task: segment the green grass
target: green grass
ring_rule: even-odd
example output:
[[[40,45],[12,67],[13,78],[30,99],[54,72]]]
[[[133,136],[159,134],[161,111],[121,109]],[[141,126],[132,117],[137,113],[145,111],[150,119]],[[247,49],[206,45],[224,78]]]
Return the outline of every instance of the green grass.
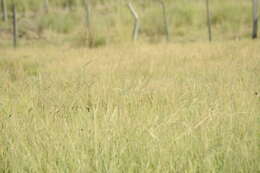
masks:
[[[259,171],[259,130],[260,100],[254,93],[260,91],[260,80],[259,41],[242,41],[240,42],[231,42],[172,44],[149,45],[138,43],[134,45],[129,44],[113,45],[96,49],[74,48],[64,46],[60,47],[44,47],[30,46],[16,49],[2,48],[0,53],[0,172],[20,173],[27,172],[113,172],[184,172],[191,173],[195,172],[216,173],[255,173]]]
[[[27,0],[21,1],[16,0],[18,12],[18,24],[19,38],[20,42],[32,42],[42,40],[47,44],[57,45],[61,42],[65,42],[73,46],[81,46],[98,47],[110,44],[128,42],[132,40],[133,19],[125,1],[121,0],[108,1],[91,1],[91,26],[93,35],[91,37],[87,36],[86,17],[85,11],[80,0],[73,1],[71,10],[66,7],[69,1],[62,0],[50,1],[50,5],[49,14],[46,14],[42,1]],[[237,0],[213,0],[209,2],[212,22],[212,32],[214,41],[225,40],[237,40],[249,38],[252,31],[252,6],[251,1]],[[206,9],[204,0],[194,0],[196,1],[180,0],[172,1],[166,0],[167,14],[171,42],[180,42],[203,41],[208,40],[206,21]],[[163,24],[162,11],[160,4],[155,1],[142,0],[144,1],[133,1],[132,3],[139,15],[141,24],[139,41],[143,42],[158,43],[165,41],[165,33]],[[9,37],[6,37],[2,34],[0,35],[1,45],[12,45],[7,41],[11,41],[11,1],[8,1],[9,5],[9,24],[0,22],[0,27],[9,33]]]

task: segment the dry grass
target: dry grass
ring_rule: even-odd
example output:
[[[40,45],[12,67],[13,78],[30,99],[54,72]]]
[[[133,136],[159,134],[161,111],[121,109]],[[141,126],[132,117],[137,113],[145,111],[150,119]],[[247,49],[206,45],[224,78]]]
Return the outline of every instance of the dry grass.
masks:
[[[204,172],[251,173],[259,171],[259,142],[258,129],[260,112],[259,108],[260,100],[253,94],[260,90],[260,60],[259,41],[243,41],[222,43],[171,44],[149,45],[144,44],[128,45],[116,45],[98,49],[77,49],[65,47],[27,48],[0,50],[0,172],[114,172]]]

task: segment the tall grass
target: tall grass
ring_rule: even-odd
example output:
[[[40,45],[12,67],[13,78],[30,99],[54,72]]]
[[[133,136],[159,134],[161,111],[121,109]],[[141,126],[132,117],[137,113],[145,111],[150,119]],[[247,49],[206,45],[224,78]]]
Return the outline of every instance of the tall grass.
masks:
[[[182,44],[176,45],[172,44],[150,45],[143,44],[114,46],[92,50],[88,49],[68,49],[67,47],[27,48],[1,50],[0,57],[0,109],[0,172],[63,172],[180,172],[251,173],[259,171],[259,99],[253,94],[259,91],[260,78],[259,57],[259,42],[241,41],[241,42]]]

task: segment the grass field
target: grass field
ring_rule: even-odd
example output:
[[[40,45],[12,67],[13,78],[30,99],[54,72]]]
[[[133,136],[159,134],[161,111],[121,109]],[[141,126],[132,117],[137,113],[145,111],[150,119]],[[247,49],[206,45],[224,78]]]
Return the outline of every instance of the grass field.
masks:
[[[113,44],[118,44],[128,42],[132,40],[133,23],[133,18],[127,6],[127,1],[123,0],[89,0],[91,8],[90,21],[90,29],[86,25],[86,12],[82,3],[84,0],[49,0],[49,12],[47,15],[44,6],[44,0],[19,0],[7,1],[9,16],[8,22],[4,22],[0,19],[0,47],[12,47],[12,20],[11,7],[14,1],[17,7],[18,46],[22,46],[27,45],[31,42],[43,42],[48,44],[57,45],[67,43],[76,47],[100,47]],[[208,41],[208,35],[205,0],[173,0],[164,0],[166,6],[169,34],[169,38],[172,42],[176,43],[204,41]],[[239,40],[251,38],[252,28],[252,1],[238,0],[210,0],[210,9],[212,29],[212,37],[214,41]],[[131,0],[133,5],[140,17],[140,31],[138,40],[153,43],[161,43],[165,42],[165,31],[161,7],[157,0]],[[68,2],[72,3],[71,11],[66,7]]]
[[[213,43],[161,44],[149,45],[144,43],[113,45],[97,49],[73,48],[67,46],[59,47],[25,47],[14,50],[10,48],[0,48],[0,173],[47,172],[103,172],[120,173],[124,172],[193,173],[255,173],[259,172],[259,128],[260,100],[256,93],[260,91],[260,41],[245,41],[217,42]]]

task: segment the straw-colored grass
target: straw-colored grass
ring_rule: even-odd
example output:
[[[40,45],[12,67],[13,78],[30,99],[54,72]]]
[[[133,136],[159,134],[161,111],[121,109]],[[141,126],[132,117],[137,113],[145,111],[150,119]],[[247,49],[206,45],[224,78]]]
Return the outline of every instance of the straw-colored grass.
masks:
[[[259,169],[259,130],[260,100],[256,94],[260,89],[260,41],[242,41],[241,42],[176,44],[149,45],[138,43],[134,45],[127,44],[110,46],[97,49],[80,49],[65,47],[55,47],[35,48],[1,49],[0,54],[0,173],[47,172],[74,172],[105,172],[118,173],[127,172],[190,173],[194,172],[207,173],[256,173]]]

